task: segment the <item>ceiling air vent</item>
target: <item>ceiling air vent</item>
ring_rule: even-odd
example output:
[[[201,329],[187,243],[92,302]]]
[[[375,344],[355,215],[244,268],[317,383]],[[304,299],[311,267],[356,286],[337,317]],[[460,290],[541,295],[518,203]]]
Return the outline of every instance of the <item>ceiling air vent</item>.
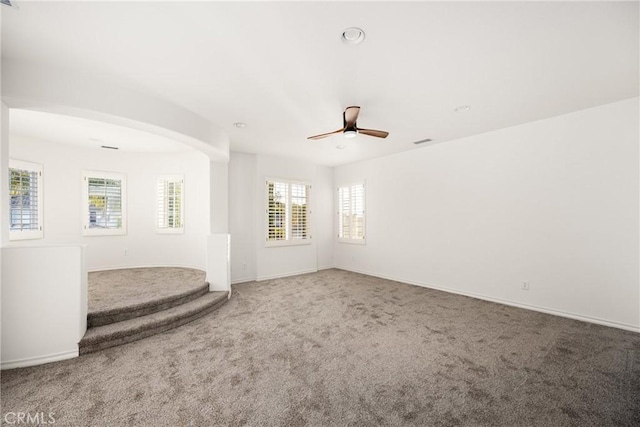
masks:
[[[419,145],[425,143],[433,141],[430,139],[422,139],[424,140],[415,141],[414,143],[415,145]]]

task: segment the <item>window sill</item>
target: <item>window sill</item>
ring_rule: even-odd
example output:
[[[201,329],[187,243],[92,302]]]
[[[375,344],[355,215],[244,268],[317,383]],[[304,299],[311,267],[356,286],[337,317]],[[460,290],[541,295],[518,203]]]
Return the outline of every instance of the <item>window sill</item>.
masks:
[[[163,229],[157,228],[156,230],[156,234],[167,235],[185,234],[184,233],[184,228],[167,228]]]
[[[267,241],[264,246],[268,248],[277,247],[297,246],[304,245],[309,245],[312,243],[311,239],[305,239],[303,240],[287,240],[271,241]]]
[[[348,239],[338,238],[338,243],[350,244],[359,245],[366,245],[366,239]]]
[[[38,239],[43,239],[44,235],[43,231],[14,231],[9,233],[9,241],[33,240]]]
[[[119,236],[126,235],[127,233],[126,229],[83,229],[83,236],[91,237],[108,236]]]

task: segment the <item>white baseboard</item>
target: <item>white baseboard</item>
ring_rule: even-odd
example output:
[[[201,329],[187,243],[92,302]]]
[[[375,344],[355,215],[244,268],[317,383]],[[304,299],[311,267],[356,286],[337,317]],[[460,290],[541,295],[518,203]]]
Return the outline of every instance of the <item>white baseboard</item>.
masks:
[[[294,272],[260,277],[261,278],[253,277],[239,278],[231,281],[231,284],[237,284],[255,281],[261,281],[273,279],[278,278],[287,277],[301,274],[305,274],[312,273],[323,270],[331,269],[336,268],[332,265],[326,266],[318,267],[317,270],[311,269],[303,271]]]
[[[335,266],[335,268],[390,280],[413,285],[442,291],[497,303],[544,313],[572,319],[630,331],[640,333],[640,327],[634,325],[618,322],[567,312],[560,310],[533,305],[516,302],[499,298],[491,297],[484,295],[461,291],[445,287],[421,283],[359,270],[343,266]]]
[[[147,265],[120,266],[107,267],[103,267],[92,269],[88,269],[88,272],[96,272],[114,270],[128,269],[143,268],[160,268],[164,267],[179,268],[193,269],[196,270],[205,271],[207,269],[201,266],[181,265],[161,264]]]
[[[261,281],[274,279],[304,274],[314,273],[318,271],[319,270],[314,268],[314,269],[305,270],[301,271],[291,272],[266,276],[259,277],[255,280],[257,281]]]
[[[254,277],[249,277],[245,278],[233,279],[231,282],[232,286],[234,284],[237,284],[249,282],[256,281],[256,278]]]
[[[0,368],[1,370],[5,370],[38,365],[74,358],[79,356],[79,350],[75,348],[75,350],[53,354],[40,356],[9,361],[2,361]]]

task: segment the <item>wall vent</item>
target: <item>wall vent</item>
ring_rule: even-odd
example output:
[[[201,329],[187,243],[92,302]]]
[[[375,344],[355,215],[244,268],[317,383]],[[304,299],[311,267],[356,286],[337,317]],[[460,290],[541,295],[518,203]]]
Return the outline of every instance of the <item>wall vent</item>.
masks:
[[[417,145],[433,141],[430,139],[422,139],[424,140],[415,141],[413,144]]]

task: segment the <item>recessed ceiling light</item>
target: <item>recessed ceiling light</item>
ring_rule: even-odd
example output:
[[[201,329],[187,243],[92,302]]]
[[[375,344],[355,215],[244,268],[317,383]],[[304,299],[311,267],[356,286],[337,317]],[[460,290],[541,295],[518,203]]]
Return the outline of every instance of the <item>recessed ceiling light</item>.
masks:
[[[457,107],[453,110],[456,112],[465,112],[470,110],[471,108],[471,106],[469,105],[463,105],[458,107]]]
[[[240,122],[235,122],[234,125],[235,127],[240,128],[245,128],[247,126],[246,123]]]
[[[339,145],[335,147],[338,149],[344,149],[345,147],[345,145]]]
[[[365,34],[363,30],[359,28],[355,27],[351,27],[346,29],[342,33],[341,38],[344,43],[354,45],[361,43],[365,38]]]

